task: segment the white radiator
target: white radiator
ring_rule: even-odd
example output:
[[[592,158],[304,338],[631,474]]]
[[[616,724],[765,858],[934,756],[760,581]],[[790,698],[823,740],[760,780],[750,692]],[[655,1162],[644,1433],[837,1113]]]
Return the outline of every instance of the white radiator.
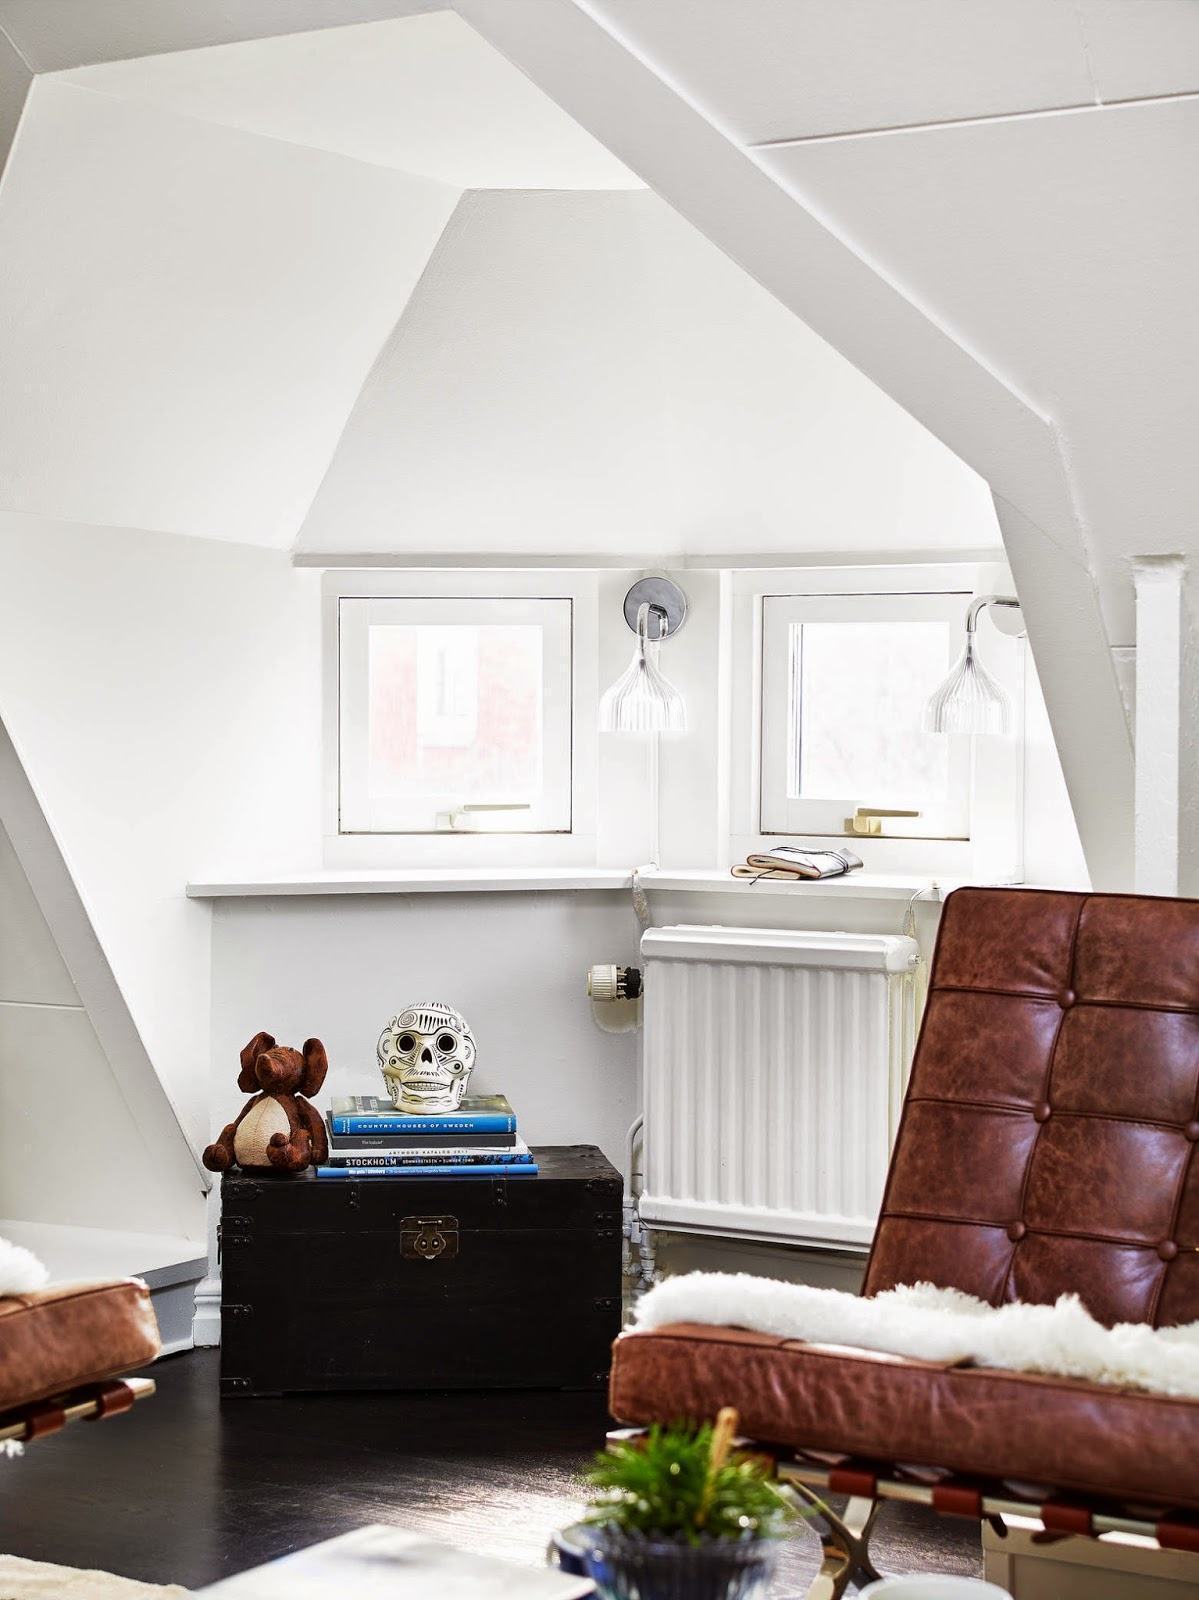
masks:
[[[644,936],[644,1182],[639,1214],[646,1225],[778,1241],[868,1245],[874,1228],[914,1045],[921,967],[917,942],[905,936],[683,926],[648,930]]]

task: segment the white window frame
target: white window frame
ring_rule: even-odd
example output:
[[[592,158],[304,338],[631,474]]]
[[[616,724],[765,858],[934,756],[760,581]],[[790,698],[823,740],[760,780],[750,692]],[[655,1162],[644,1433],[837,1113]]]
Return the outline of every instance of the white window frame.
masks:
[[[382,867],[570,865],[594,862],[596,843],[596,580],[590,573],[533,571],[382,571],[327,571],[322,580],[323,683],[323,831],[325,865]],[[502,813],[483,830],[390,831],[362,826],[370,820],[351,797],[343,816],[343,750],[362,746],[366,716],[347,717],[342,701],[345,651],[364,653],[368,624],[396,612],[395,601],[412,608],[406,620],[488,620],[479,613],[489,600],[498,601],[494,621],[551,621],[546,636],[546,788],[556,803],[540,817],[506,830]],[[568,608],[568,625],[561,629],[558,606]],[[547,619],[545,602],[558,603]],[[457,802],[447,795],[447,809]]]
[[[791,634],[793,626],[817,622],[939,621],[949,626],[951,641],[960,629],[971,595],[969,590],[894,594],[860,592],[814,595],[765,595],[762,599],[762,693],[760,707],[760,828],[763,835],[856,837],[844,824],[858,807],[888,806],[883,774],[877,790],[848,794],[796,799],[789,795],[789,769],[792,758]],[[970,837],[971,741],[964,735],[950,739],[947,801],[936,808],[925,807],[918,818],[891,820],[887,829],[889,836],[963,841]],[[945,663],[946,673],[952,665],[952,656]]]
[[[728,776],[728,856],[734,861],[778,843],[781,834],[763,831],[761,807],[764,600],[768,596],[951,594],[961,597],[963,641],[966,608],[971,595],[1011,591],[1011,577],[1002,561],[980,560],[945,563],[906,563],[818,567],[738,569],[729,574],[728,613],[731,640],[727,722],[722,756]],[[869,872],[961,877],[983,872],[988,881],[1019,881],[1023,874],[1022,844],[1023,646],[1014,675],[998,674],[1011,695],[1014,718],[1012,739],[976,739],[972,760],[970,839],[893,837],[887,824],[883,836],[847,836],[841,827],[835,833],[806,835],[814,847],[851,845]]]

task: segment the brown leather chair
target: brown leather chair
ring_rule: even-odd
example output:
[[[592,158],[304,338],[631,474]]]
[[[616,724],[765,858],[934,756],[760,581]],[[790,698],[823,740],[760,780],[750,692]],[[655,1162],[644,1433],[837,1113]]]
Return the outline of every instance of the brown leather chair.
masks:
[[[0,1297],[0,1441],[31,1441],[56,1431],[71,1421],[101,1418],[119,1414],[155,1391],[153,1380],[119,1376],[153,1361],[162,1349],[149,1290],[138,1280],[125,1280],[54,1286],[29,1293]]]
[[[863,1293],[926,1280],[990,1301],[1047,1302],[1075,1290],[1097,1318],[1163,1326],[1199,1320],[1199,901],[1009,889],[962,889],[945,902],[928,1001]],[[795,1453],[827,1452],[848,1459],[818,1481],[872,1499],[882,1482],[928,1482],[931,1475],[897,1471],[897,1462],[938,1469],[927,1497],[941,1509],[982,1513],[1014,1498],[1002,1484],[1019,1481],[1051,1530],[1086,1533],[1146,1519],[1162,1544],[1199,1550],[1199,1445],[1199,1403],[1129,1389],[811,1345],[733,1328],[677,1324],[617,1340],[611,1384],[611,1412],[626,1424],[709,1417],[723,1404],[738,1407],[746,1434]]]

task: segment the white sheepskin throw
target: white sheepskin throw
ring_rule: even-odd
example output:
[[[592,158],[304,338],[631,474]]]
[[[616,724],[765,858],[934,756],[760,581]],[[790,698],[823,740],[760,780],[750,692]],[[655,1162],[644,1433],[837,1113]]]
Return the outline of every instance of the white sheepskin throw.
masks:
[[[163,1586],[148,1584],[99,1571],[72,1568],[42,1563],[17,1557],[0,1555],[0,1595],[5,1600],[187,1600],[188,1591],[176,1585]]]
[[[27,1249],[0,1238],[0,1296],[27,1293],[42,1287],[47,1282],[48,1274],[47,1269],[35,1255]]]
[[[643,1295],[633,1315],[637,1332],[679,1322],[738,1327],[813,1343],[849,1346],[955,1365],[966,1364],[1076,1378],[1181,1397],[1199,1398],[1199,1323],[1159,1330],[1134,1322],[1107,1328],[1093,1318],[1075,1293],[1063,1295],[1052,1305],[1010,1303],[996,1308],[956,1290],[937,1288],[927,1283],[900,1287],[867,1299],[840,1291],[791,1284],[750,1275],[696,1272],[667,1279]]]

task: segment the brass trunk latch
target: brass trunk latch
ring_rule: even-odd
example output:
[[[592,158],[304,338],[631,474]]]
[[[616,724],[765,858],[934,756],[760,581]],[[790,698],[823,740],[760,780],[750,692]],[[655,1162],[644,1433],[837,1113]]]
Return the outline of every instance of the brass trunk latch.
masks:
[[[458,1252],[458,1218],[446,1215],[425,1217],[412,1215],[402,1218],[400,1238],[402,1258],[408,1260],[419,1259],[429,1261],[454,1258]]]

